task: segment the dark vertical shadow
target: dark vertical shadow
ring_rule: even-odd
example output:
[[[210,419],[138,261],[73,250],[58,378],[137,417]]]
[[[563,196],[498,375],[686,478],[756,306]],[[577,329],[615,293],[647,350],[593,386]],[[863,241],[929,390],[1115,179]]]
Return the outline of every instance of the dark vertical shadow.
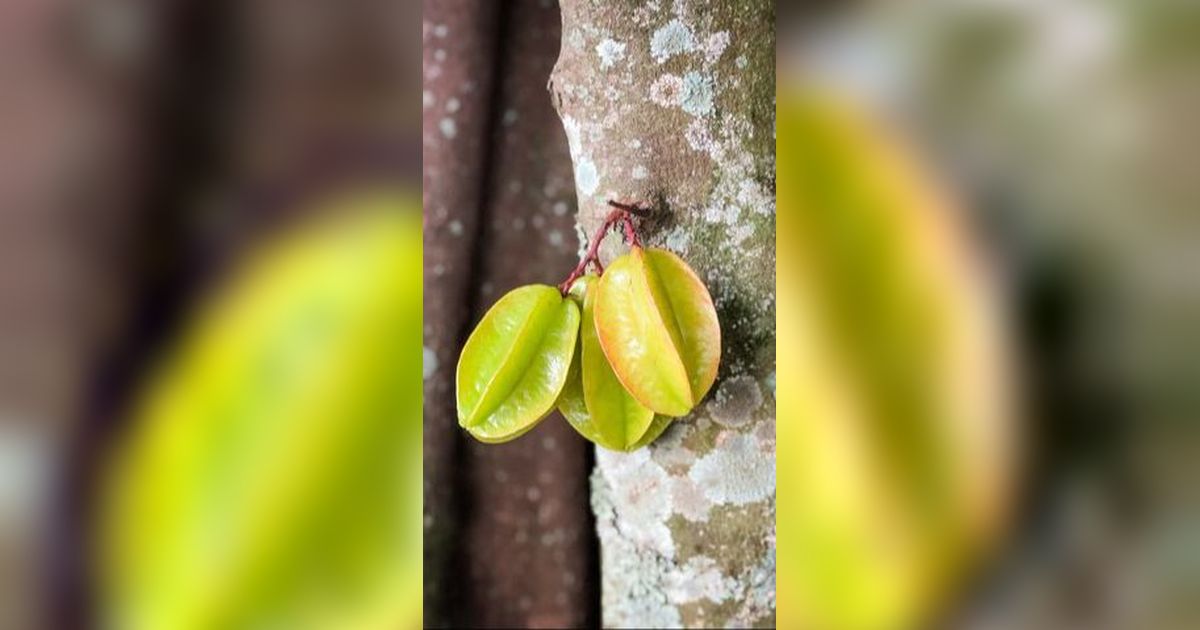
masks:
[[[131,279],[133,300],[131,315],[112,347],[104,348],[93,365],[86,366],[89,380],[80,419],[68,445],[56,493],[53,535],[47,555],[51,560],[46,617],[55,628],[91,628],[100,626],[91,570],[94,497],[107,450],[121,426],[130,393],[154,351],[176,326],[198,275],[187,255],[189,211],[199,192],[219,168],[221,153],[218,129],[232,70],[230,3],[221,0],[182,2],[155,8],[153,28],[160,44],[142,108],[145,113],[146,162],[145,189],[136,197],[134,247],[125,276]]]
[[[478,287],[484,281],[484,244],[491,217],[487,195],[494,183],[497,140],[494,123],[501,108],[506,61],[504,53],[512,12],[512,2],[501,2],[497,11],[491,73],[493,78],[488,99],[489,107],[485,119],[487,123],[482,144],[483,154],[476,207],[476,230],[470,255],[466,286],[465,312],[469,314],[456,336],[456,347],[461,348],[477,321],[473,314],[479,312],[480,304]],[[441,618],[449,623],[448,627],[477,627],[480,612],[468,603],[472,600],[462,591],[469,568],[468,546],[462,544],[454,545],[442,583]],[[464,490],[471,484],[467,468],[471,464],[467,454],[465,438],[460,431],[456,431],[454,443],[454,466],[451,479],[455,490],[452,510],[456,518],[455,526],[460,536],[465,529],[465,523],[475,517],[469,493]]]

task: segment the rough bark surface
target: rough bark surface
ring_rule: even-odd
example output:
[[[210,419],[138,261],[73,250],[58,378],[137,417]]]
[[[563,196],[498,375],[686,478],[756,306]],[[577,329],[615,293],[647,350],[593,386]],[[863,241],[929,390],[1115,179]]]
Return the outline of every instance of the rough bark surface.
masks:
[[[598,450],[592,501],[601,543],[602,611],[606,627],[773,626],[775,609],[774,194],[774,3],[767,0],[733,1],[682,0],[598,2],[564,0],[562,49],[549,87],[568,136],[579,202],[578,223],[588,234],[601,223],[607,199],[652,202],[656,214],[642,223],[642,240],[680,253],[696,270],[711,290],[721,322],[724,353],[718,381],[709,395],[688,418],[679,419],[653,446],[628,455]],[[625,249],[614,237],[601,251],[605,263]]]

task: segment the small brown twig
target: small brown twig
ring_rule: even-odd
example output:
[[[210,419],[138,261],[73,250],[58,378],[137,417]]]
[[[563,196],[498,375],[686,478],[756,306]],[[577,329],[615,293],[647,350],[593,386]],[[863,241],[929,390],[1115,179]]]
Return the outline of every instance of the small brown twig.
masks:
[[[603,274],[604,269],[597,253],[602,242],[612,228],[619,225],[623,228],[623,233],[626,240],[631,246],[641,247],[641,242],[633,223],[633,216],[644,217],[649,215],[648,210],[639,206],[627,204],[609,200],[608,205],[614,208],[606,217],[603,223],[590,241],[588,250],[565,280],[558,287],[562,295],[567,295],[573,283],[585,273],[588,265],[593,264],[596,268],[598,274]]]
[[[607,204],[612,207],[624,210],[640,218],[646,218],[650,216],[650,209],[634,204],[627,204],[615,201],[616,200],[608,200]]]

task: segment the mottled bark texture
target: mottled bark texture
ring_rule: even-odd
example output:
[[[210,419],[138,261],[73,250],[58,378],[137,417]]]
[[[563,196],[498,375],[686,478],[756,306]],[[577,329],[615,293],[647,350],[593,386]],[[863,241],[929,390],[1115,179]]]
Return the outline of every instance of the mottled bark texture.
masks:
[[[563,44],[550,87],[569,139],[580,209],[577,221],[589,232],[601,223],[607,198],[655,203],[655,216],[642,224],[642,239],[683,255],[710,287],[721,322],[724,351],[718,381],[709,395],[689,417],[679,419],[654,445],[629,455],[598,450],[592,500],[601,542],[602,609],[605,626],[665,627],[686,626],[774,626],[775,595],[774,266],[774,3],[766,0],[563,1]],[[625,249],[616,238],[607,240],[601,254],[606,262]]]
[[[466,336],[488,307],[509,290],[525,283],[559,283],[576,261],[572,170],[566,139],[544,86],[558,52],[560,23],[557,4],[538,0],[425,3],[424,183],[425,187],[425,623],[435,627],[594,627],[598,622],[597,560],[586,486],[591,457],[587,444],[556,413],[516,441],[499,445],[477,444],[457,427],[453,371]]]

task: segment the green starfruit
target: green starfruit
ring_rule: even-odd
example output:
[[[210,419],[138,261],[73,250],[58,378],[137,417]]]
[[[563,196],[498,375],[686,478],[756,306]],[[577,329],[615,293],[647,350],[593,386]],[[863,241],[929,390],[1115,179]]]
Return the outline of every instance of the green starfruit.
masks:
[[[576,349],[569,370],[567,379],[556,405],[559,411],[573,428],[588,441],[599,444],[605,440],[591,416],[588,412],[584,398],[580,363],[581,349],[577,340]]]
[[[531,429],[552,410],[564,386],[575,349],[580,317],[579,309],[575,301],[563,297],[556,288],[544,285],[527,285],[513,290],[500,299],[485,315],[466,342],[457,367],[457,403],[459,424],[480,441],[496,443],[511,440]]]
[[[669,251],[634,246],[629,253],[620,257],[609,266],[598,284],[595,309],[595,326],[600,344],[619,382],[641,404],[656,413],[672,417],[686,415],[706,394],[715,380],[720,357],[720,328],[714,305],[704,283],[683,260]]]
[[[839,630],[931,627],[958,600],[994,555],[1010,516],[1019,446],[1007,340],[995,287],[979,246],[963,223],[964,215],[904,140],[861,103],[819,85],[782,86],[779,100],[778,325],[778,449],[791,455],[778,459],[779,588],[779,626]]]
[[[637,450],[655,441],[667,429],[674,419],[670,417],[656,414],[649,427],[641,438],[627,449],[629,451]]]
[[[583,319],[570,375],[559,402],[559,408],[573,427],[589,440],[605,448],[618,451],[629,451],[643,445],[642,441],[655,419],[655,413],[642,405],[627,392],[614,373],[600,345],[594,321],[597,275],[587,275],[577,280],[570,290],[574,300],[583,297]]]
[[[602,445],[603,438],[587,409],[584,399],[582,380],[580,376],[579,351],[578,346],[571,370],[558,402],[558,409],[573,427],[586,439],[594,443]],[[630,446],[620,449],[630,453],[654,442],[669,426],[673,420],[672,417],[655,414],[652,421],[642,437]]]
[[[106,459],[97,494],[95,534],[98,626],[133,629],[282,628],[409,628],[420,621],[421,459],[421,337],[421,235],[418,200],[406,191],[354,189],[332,195],[303,222],[256,249],[192,316],[134,396],[127,431],[118,435]]]

